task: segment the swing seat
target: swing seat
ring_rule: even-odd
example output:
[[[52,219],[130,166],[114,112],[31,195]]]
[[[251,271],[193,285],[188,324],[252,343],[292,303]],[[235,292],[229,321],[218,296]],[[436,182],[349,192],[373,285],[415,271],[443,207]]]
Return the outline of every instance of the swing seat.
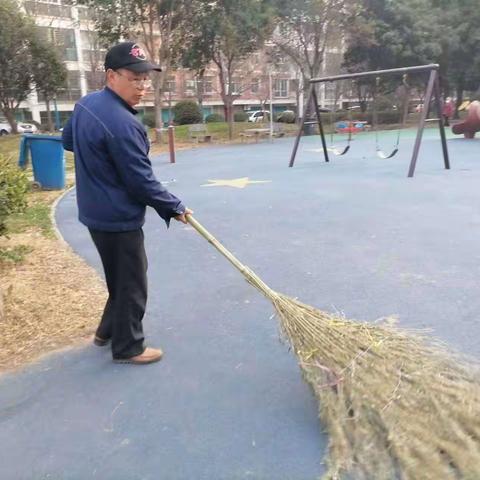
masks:
[[[377,149],[377,156],[382,159],[388,159],[393,157],[398,153],[399,149],[400,148],[394,148],[394,149],[390,154],[386,153],[379,149]]]
[[[339,156],[346,154],[350,148],[350,145],[348,145],[343,148],[343,149],[335,147],[329,147],[326,149],[334,154],[334,155]]]

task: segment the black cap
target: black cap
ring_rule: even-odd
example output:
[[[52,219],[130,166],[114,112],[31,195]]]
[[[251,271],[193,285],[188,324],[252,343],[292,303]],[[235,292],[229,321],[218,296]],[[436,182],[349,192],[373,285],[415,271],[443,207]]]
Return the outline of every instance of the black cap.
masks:
[[[139,45],[134,42],[123,42],[112,47],[107,53],[105,59],[105,70],[111,69],[114,70],[121,68],[127,69],[137,73],[144,73],[152,70],[161,71],[160,66],[150,63],[147,59],[144,50]]]

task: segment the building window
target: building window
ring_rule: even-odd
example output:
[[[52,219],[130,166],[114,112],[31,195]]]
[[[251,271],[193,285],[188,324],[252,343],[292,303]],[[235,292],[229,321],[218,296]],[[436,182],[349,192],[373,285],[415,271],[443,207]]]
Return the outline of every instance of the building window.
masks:
[[[77,6],[78,16],[79,20],[88,21],[93,20],[93,16],[89,9],[86,7],[82,7],[78,5]]]
[[[233,79],[230,85],[230,89],[228,89],[228,84],[226,89],[229,94],[239,95],[241,90],[241,81],[240,83],[239,79]]]
[[[203,93],[207,95],[211,95],[213,92],[213,77],[204,77],[203,80]]]
[[[85,72],[87,84],[87,89],[89,93],[94,91],[99,90],[105,85],[105,71],[88,71]]]
[[[260,86],[260,80],[257,78],[252,81],[250,89],[252,94],[253,93],[255,94],[259,92]]]
[[[212,81],[211,77],[204,77],[201,79],[198,77],[194,79],[186,80],[185,87],[185,95],[190,96],[199,95],[197,96],[210,95],[212,92]]]
[[[78,100],[81,96],[80,75],[80,71],[75,71],[69,70],[67,73],[67,77],[66,88],[60,90],[57,94],[57,100],[62,101],[74,101]]]
[[[185,83],[185,95],[188,96],[194,96],[196,93],[196,81],[194,80],[186,80]]]
[[[82,58],[83,62],[87,64],[92,71],[97,70],[103,70],[103,67],[106,50],[101,46],[98,36],[94,32],[86,31],[81,31]]]
[[[24,4],[26,11],[29,15],[36,16],[42,16],[62,18],[72,18],[71,7],[69,6],[57,4],[60,2],[48,2],[50,3],[31,0],[26,0]]]
[[[69,29],[46,27],[37,27],[37,31],[41,39],[56,47],[61,59],[64,61],[78,61],[77,55],[74,31],[73,29]]]
[[[166,80],[165,85],[165,92],[172,93],[170,94],[175,94],[176,92],[176,81],[175,77],[170,77]]]
[[[274,97],[281,98],[288,97],[288,80],[286,79],[275,79],[274,82],[273,91],[273,95]]]

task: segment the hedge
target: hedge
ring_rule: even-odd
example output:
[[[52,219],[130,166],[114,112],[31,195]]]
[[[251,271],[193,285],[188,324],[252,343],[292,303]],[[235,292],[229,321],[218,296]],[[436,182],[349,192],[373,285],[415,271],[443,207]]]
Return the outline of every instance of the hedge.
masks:
[[[26,196],[29,186],[29,181],[25,172],[21,170],[14,164],[10,158],[0,155],[0,235],[6,234],[6,221],[8,216],[14,213],[23,211],[27,207]]]
[[[178,102],[173,108],[174,120],[177,125],[202,123],[202,114],[199,106],[196,102],[188,100],[184,100]]]
[[[219,114],[215,113],[208,115],[205,120],[208,123],[225,122],[225,120],[223,116]]]

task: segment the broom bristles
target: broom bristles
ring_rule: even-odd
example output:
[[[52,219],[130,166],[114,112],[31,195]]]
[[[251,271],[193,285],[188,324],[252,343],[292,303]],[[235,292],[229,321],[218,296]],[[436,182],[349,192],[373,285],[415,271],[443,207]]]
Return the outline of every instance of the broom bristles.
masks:
[[[329,434],[329,470],[325,478],[340,479],[391,480],[396,479],[419,480],[480,479],[480,379],[478,372],[440,345],[429,341],[421,335],[401,331],[392,325],[375,325],[350,321],[338,316],[330,315],[286,296],[276,293],[271,298],[280,319],[281,329],[297,356],[303,375],[319,401],[320,416]]]
[[[319,401],[320,415],[330,436],[327,480],[344,480],[476,480],[480,479],[480,379],[478,367],[466,366],[462,359],[421,335],[404,332],[391,325],[375,325],[350,321],[338,316],[330,315],[272,290],[257,275],[244,265],[192,216],[188,214],[187,221],[238,269],[251,284],[271,300],[280,318],[281,330],[297,355],[303,374]]]

